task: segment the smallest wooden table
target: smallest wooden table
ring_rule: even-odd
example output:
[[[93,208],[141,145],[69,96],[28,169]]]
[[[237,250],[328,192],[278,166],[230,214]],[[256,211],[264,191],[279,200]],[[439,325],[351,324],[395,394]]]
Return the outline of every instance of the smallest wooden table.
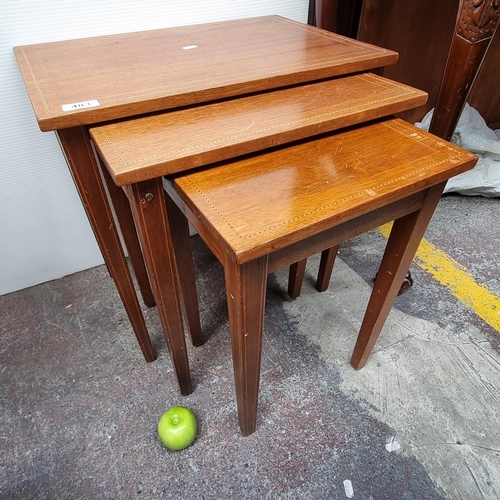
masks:
[[[181,176],[165,182],[166,190],[224,266],[225,273],[239,422],[242,433],[248,436],[256,427],[263,317],[267,274],[331,247],[384,223],[395,220],[350,363],[357,369],[364,366],[378,337],[441,195],[447,178],[474,167],[475,156],[395,118],[381,122],[293,145],[210,169]],[[175,255],[180,260],[185,256]]]

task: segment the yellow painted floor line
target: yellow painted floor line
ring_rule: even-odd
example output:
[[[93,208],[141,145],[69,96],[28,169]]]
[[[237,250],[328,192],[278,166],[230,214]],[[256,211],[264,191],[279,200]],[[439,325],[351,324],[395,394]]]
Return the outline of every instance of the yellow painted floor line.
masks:
[[[500,296],[489,289],[486,285],[476,283],[472,275],[467,268],[455,260],[424,238],[421,243],[415,257],[414,262],[420,267],[431,274],[437,281],[448,288],[455,297],[471,309],[481,318],[500,333]],[[378,229],[387,239],[393,223],[388,223]]]

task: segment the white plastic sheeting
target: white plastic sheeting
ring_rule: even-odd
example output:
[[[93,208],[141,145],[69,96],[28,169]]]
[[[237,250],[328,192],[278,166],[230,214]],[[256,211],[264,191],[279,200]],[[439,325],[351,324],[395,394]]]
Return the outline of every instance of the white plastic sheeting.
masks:
[[[451,178],[448,182],[444,191],[446,193],[454,192],[470,196],[479,195],[487,197],[500,197],[500,130],[493,130],[489,128],[477,110],[466,104],[451,140],[455,144],[478,155],[479,160],[476,166],[471,170]],[[433,111],[432,109],[422,120],[415,125],[425,130],[429,129]]]

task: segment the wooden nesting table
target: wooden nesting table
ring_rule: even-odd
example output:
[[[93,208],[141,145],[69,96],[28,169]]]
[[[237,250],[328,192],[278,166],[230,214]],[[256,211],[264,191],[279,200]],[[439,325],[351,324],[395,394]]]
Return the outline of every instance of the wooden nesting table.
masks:
[[[56,133],[108,269],[116,285],[146,360],[151,361],[155,356],[122,247],[110,202],[114,210],[144,302],[148,307],[155,304],[154,288],[156,282],[165,284],[169,291],[166,300],[156,298],[163,325],[165,337],[170,346],[179,344],[183,333],[178,288],[169,243],[165,257],[166,266],[157,273],[146,269],[128,201],[121,190],[112,182],[104,183],[94,156],[87,129],[90,125],[214,101],[220,101],[251,93],[267,92],[271,89],[293,86],[394,64],[398,58],[395,52],[352,40],[277,16],[240,20],[17,47],[14,50],[40,129]],[[172,354],[182,394],[192,391],[185,349],[181,349]],[[161,192],[161,180],[157,178],[146,185],[138,185],[138,199],[148,201],[149,194]],[[178,169],[190,168],[196,161],[177,164]],[[138,204],[141,212],[152,204]],[[217,159],[216,146],[210,159]]]
[[[472,167],[477,159],[474,155],[398,119],[390,118],[303,141],[192,173],[184,173],[165,180],[165,188],[177,206],[189,219],[224,267],[239,422],[243,435],[250,435],[256,428],[263,324],[267,274],[335,246],[344,241],[387,222],[395,220],[352,355],[351,364],[356,370],[364,366],[378,337],[444,188],[447,179]],[[186,229],[182,238],[177,230],[171,237],[182,240],[190,239]],[[175,208],[169,210],[171,223],[176,224]],[[175,259],[184,260],[184,254],[177,254]]]
[[[276,203],[251,212],[264,224],[276,215],[265,210],[278,206],[281,197],[304,204],[310,189],[307,178],[324,169],[324,182],[332,183],[315,202],[322,202],[310,212],[317,214],[330,196],[337,210],[298,228],[271,236],[260,276],[388,220],[397,218],[367,311],[368,325],[360,336],[363,347],[354,351],[353,366],[362,366],[384,322],[415,251],[448,178],[473,166],[476,157],[433,139],[396,119],[351,130],[346,152],[342,153],[344,132],[332,136],[332,131],[361,124],[425,103],[426,94],[365,71],[396,62],[397,54],[278,17],[270,17],[16,48],[16,54],[41,129],[56,131],[107,265],[119,291],[147,361],[155,356],[148,336],[109,204],[113,206],[145,304],[156,303],[181,392],[186,395],[192,391],[182,320],[178,274],[188,289],[194,285],[193,270],[183,257],[188,250],[179,236],[187,233],[187,224],[164,191],[164,186],[202,234],[207,228],[224,251],[219,257],[240,265],[263,257],[263,244],[244,248],[224,243],[232,239],[215,220],[206,217],[207,207],[200,209],[195,194],[185,187],[196,179],[190,175],[169,182],[163,178],[201,167],[214,174],[215,192],[244,197],[252,208],[252,168],[266,174],[258,182],[279,178],[274,194]],[[254,432],[258,381],[248,385],[249,369],[255,380],[256,366],[240,355],[248,339],[241,322],[238,333],[232,333],[240,424],[243,434]],[[202,343],[196,300],[183,301],[194,345]],[[377,167],[361,166],[369,143],[368,130],[378,133]],[[300,181],[290,162],[298,147],[302,148]],[[221,199],[211,198],[210,207],[227,222]],[[260,356],[258,332],[249,351]],[[206,201],[209,187],[200,185],[199,193]],[[101,171],[94,155],[94,146],[105,167]],[[346,165],[339,165],[344,153],[348,154]],[[244,192],[233,191],[239,182]],[[308,172],[304,158],[312,161]],[[394,140],[395,129],[403,139]],[[285,151],[283,158],[273,150]]]

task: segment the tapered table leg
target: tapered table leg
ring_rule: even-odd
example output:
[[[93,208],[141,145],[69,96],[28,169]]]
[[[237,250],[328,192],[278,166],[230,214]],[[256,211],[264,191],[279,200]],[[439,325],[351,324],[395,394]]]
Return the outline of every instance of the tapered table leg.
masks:
[[[153,361],[156,357],[145,323],[135,291],[133,283],[121,244],[97,165],[93,155],[87,131],[83,126],[57,131],[56,133],[65,156],[98,244],[110,274],[115,283],[146,361]]]
[[[316,289],[320,292],[326,291],[329,285],[333,268],[338,250],[338,245],[330,248],[323,251],[321,257],[317,280],[316,285]]]
[[[365,365],[374,345],[377,340],[407,272],[441,196],[445,183],[429,188],[422,208],[417,211],[396,220],[393,225],[382,261],[372,292],[358,337],[351,360],[351,365],[358,370]]]
[[[155,304],[154,296],[150,284],[134,222],[128,199],[122,188],[116,185],[112,179],[107,169],[101,165],[100,167],[117,220],[129,257],[144,303],[149,307],[153,307]]]
[[[189,231],[188,221],[177,206],[165,192],[165,198],[170,227],[173,229],[171,234],[173,246],[174,247],[183,307],[192,343],[195,347],[203,344],[199,309],[194,266]]]
[[[234,371],[239,423],[242,434],[246,437],[255,431],[256,425],[261,355],[262,335],[268,262],[269,257],[265,256],[241,265],[237,265],[228,259],[225,265],[225,273]]]
[[[291,265],[290,266],[289,271],[288,294],[292,300],[296,298],[300,295],[306,269],[307,259],[304,259]]]
[[[180,304],[180,297],[173,249],[162,182],[161,178],[130,185],[125,189],[130,202],[148,273],[156,300],[157,308],[163,328],[165,338],[179,385],[181,393],[185,395],[192,393],[192,388]]]

